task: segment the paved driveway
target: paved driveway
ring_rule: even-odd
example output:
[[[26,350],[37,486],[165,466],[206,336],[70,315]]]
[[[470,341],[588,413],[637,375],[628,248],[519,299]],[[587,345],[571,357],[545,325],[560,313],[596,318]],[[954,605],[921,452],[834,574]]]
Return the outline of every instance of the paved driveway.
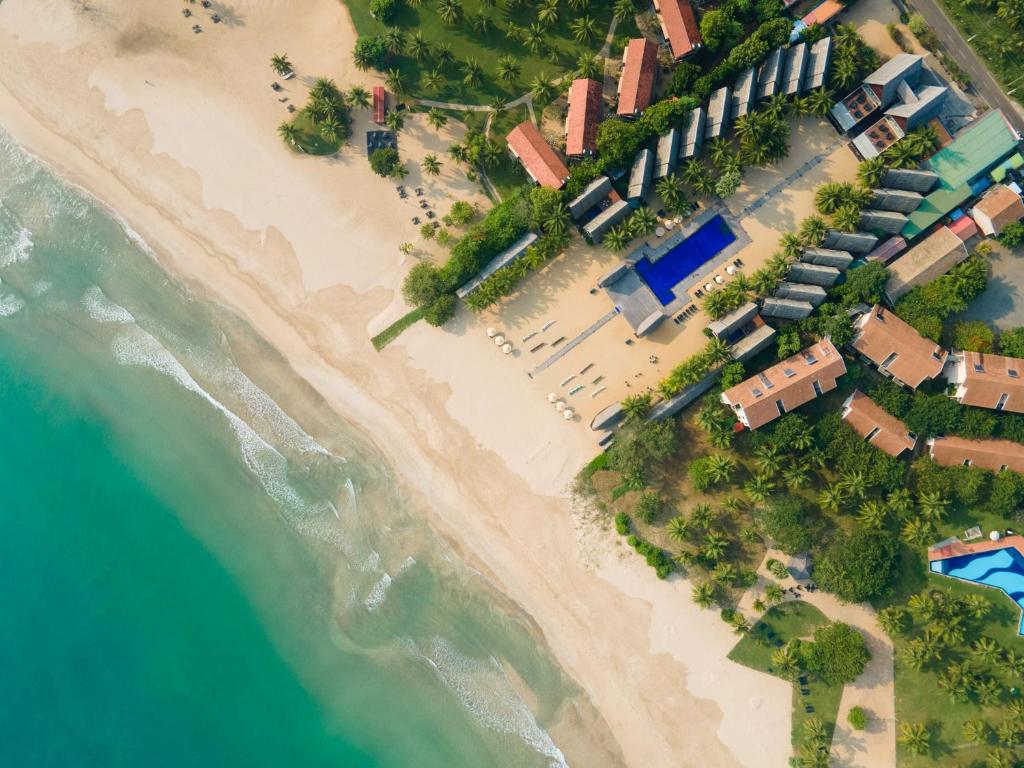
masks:
[[[1024,325],[1024,246],[1019,247],[1013,252],[992,241],[988,240],[995,248],[987,258],[991,265],[992,271],[986,291],[973,301],[961,317],[967,319],[978,319],[983,320],[1003,330]]]

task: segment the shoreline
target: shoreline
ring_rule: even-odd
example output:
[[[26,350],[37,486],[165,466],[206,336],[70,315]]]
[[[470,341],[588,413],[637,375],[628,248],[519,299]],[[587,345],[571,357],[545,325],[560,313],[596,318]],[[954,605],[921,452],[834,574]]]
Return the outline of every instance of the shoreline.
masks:
[[[94,128],[95,134],[78,131],[25,103],[7,88],[19,75],[17,66],[0,77],[1,122],[15,141],[111,211],[151,248],[160,264],[197,293],[229,306],[286,359],[289,365],[391,462],[404,492],[466,559],[527,615],[552,653],[601,714],[589,730],[595,739],[606,728],[628,765],[739,765],[788,755],[788,717],[766,716],[760,700],[741,709],[743,693],[774,697],[770,682],[740,669],[713,666],[714,648],[732,637],[718,617],[692,606],[685,582],[658,583],[649,568],[606,533],[568,513],[565,485],[592,447],[556,426],[515,451],[509,446],[536,425],[531,411],[511,436],[476,431],[488,404],[455,395],[485,391],[501,360],[445,380],[443,367],[455,349],[475,363],[465,328],[475,322],[462,314],[452,329],[412,328],[380,355],[372,351],[368,336],[402,303],[394,292],[404,268],[390,243],[372,253],[382,262],[369,271],[354,272],[349,285],[336,281],[337,264],[312,278],[301,262],[302,256],[276,221],[263,221],[256,231],[232,212],[210,203],[206,186],[218,169],[184,165],[165,150],[157,153],[144,108],[111,109],[96,92],[95,64],[84,73],[75,64],[71,70],[85,75],[92,89],[80,94],[81,81],[64,82],[65,93],[37,93],[39,99]],[[136,139],[118,163],[102,128],[125,125]],[[287,157],[288,174],[301,181],[333,164],[310,165],[311,158]],[[761,744],[741,730],[760,711],[759,731],[782,724],[782,734],[766,733]],[[0,58],[16,59],[23,44],[4,34],[7,50]],[[293,205],[318,188],[284,190]],[[272,127],[253,124],[250,131],[272,133]],[[553,434],[569,444],[552,446]],[[332,235],[309,227],[322,240]],[[26,59],[53,52],[33,50]],[[362,232],[360,246],[373,241]],[[747,686],[728,691],[736,680]]]

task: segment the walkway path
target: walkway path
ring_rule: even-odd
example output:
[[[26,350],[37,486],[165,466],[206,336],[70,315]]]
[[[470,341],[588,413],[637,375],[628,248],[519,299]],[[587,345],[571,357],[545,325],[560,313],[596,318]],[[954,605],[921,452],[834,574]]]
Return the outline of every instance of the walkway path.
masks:
[[[788,597],[787,599],[802,599],[818,608],[831,620],[843,622],[857,629],[865,638],[872,657],[862,674],[843,690],[831,747],[831,765],[840,768],[896,768],[895,694],[892,643],[879,626],[874,609],[866,604],[845,604],[829,593],[803,591],[800,598]],[[764,563],[772,557],[786,564],[790,557],[777,550],[769,550],[758,571],[758,583],[742,597],[739,608],[752,624],[760,616],[753,608],[753,601],[770,581],[779,582],[784,589],[798,584],[791,576],[780,582],[766,570]],[[847,714],[853,706],[860,706],[870,715],[866,731],[856,731],[848,725]]]
[[[617,18],[613,16],[604,44],[597,54],[604,59],[603,82],[603,95],[606,100],[613,101],[616,94],[616,82],[615,73],[617,62],[613,62],[609,57],[611,45],[613,41],[618,22]]]
[[[487,105],[473,105],[458,103],[436,101],[427,99],[416,99],[415,102],[420,105],[430,107],[455,111],[463,111],[488,112],[493,111],[492,107]],[[504,106],[506,109],[526,105],[531,109],[533,98],[532,93],[528,92],[511,101],[507,102]]]
[[[754,213],[766,203],[789,186],[797,179],[804,175],[830,155],[847,140],[843,137],[838,137],[829,144],[822,152],[811,158],[789,176],[779,182],[753,203],[748,206],[736,215],[736,219],[742,219]]]

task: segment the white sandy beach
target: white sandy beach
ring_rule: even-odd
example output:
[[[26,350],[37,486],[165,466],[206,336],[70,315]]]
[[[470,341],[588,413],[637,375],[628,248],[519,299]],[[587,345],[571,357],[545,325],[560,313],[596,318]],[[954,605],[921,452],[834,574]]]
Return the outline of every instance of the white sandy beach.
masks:
[[[301,106],[309,78],[329,75],[343,87],[377,82],[350,64],[354,34],[343,5],[335,0],[309,0],[300,9],[286,0],[238,0],[219,26],[203,20],[204,34],[193,35],[177,4],[157,0],[4,0],[0,5],[0,124],[22,145],[114,209],[153,247],[162,262],[196,289],[238,310],[336,410],[365,431],[402,474],[407,492],[466,556],[533,619],[545,642],[597,710],[552,732],[572,764],[644,766],[785,766],[789,751],[789,686],[725,660],[736,639],[716,614],[695,608],[685,581],[658,582],[649,568],[598,524],[570,510],[568,483],[594,450],[592,438],[554,417],[550,407],[485,337],[477,320],[461,315],[443,331],[419,324],[378,355],[368,338],[404,311],[397,289],[409,263],[396,246],[419,239],[410,218],[420,212],[413,199],[400,201],[391,182],[373,176],[360,147],[368,113],[358,110],[351,144],[334,159],[304,157],[289,151],[274,131],[286,112],[268,86],[274,77],[266,63],[273,52],[287,51],[299,73],[284,92]],[[406,186],[422,186],[441,212],[455,199],[487,202],[448,161],[439,179],[422,179],[414,162]],[[400,135],[403,156],[415,162],[429,151],[440,154],[458,136],[451,124],[439,135],[416,117]]]

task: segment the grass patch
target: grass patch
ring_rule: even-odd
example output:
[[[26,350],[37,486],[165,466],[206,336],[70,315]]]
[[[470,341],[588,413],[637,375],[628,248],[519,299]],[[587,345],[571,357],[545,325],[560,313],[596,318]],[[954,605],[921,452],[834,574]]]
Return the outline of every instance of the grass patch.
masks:
[[[379,351],[396,338],[405,330],[421,320],[424,316],[425,308],[416,308],[397,320],[378,334],[372,337],[371,341],[375,349]]]
[[[487,176],[503,199],[513,194],[520,188],[529,184],[529,179],[519,163],[509,158],[487,171]],[[499,112],[491,122],[490,135],[503,149],[507,146],[505,138],[513,128],[528,118],[528,113],[524,105]]]
[[[536,11],[528,6],[515,11],[509,11],[504,0],[499,0],[495,8],[489,12],[495,27],[485,34],[477,33],[469,23],[473,16],[486,8],[480,0],[463,0],[464,16],[456,25],[448,26],[439,18],[436,2],[426,2],[416,9],[402,2],[392,24],[408,35],[419,30],[430,45],[446,42],[452,46],[455,62],[444,71],[445,79],[440,89],[428,91],[422,85],[422,78],[434,68],[434,62],[428,60],[420,62],[407,55],[395,56],[394,66],[401,71],[407,84],[408,93],[414,97],[474,104],[486,104],[498,95],[510,101],[526,92],[532,79],[541,74],[554,78],[575,67],[575,63],[582,53],[596,54],[601,47],[611,21],[613,0],[592,0],[585,13],[596,21],[597,33],[587,44],[574,39],[569,25],[579,15],[563,5],[557,22],[548,29],[544,51],[534,54],[519,41],[505,36],[510,21],[525,28],[536,21]],[[368,0],[345,0],[360,36],[378,35],[386,27],[371,16]],[[496,73],[499,58],[505,54],[514,56],[522,69],[518,80],[508,83],[498,79]],[[479,85],[471,87],[464,84],[461,64],[470,58],[476,59],[484,69]]]
[[[1021,34],[1016,32],[997,16],[995,3],[989,9],[980,4],[973,4],[969,6],[961,0],[940,0],[941,5],[950,17],[960,28],[965,39],[972,38],[970,44],[983,60],[991,71],[1004,87],[1021,84],[1013,82],[1024,76],[1024,56],[1015,45],[1021,43]]]
[[[772,653],[779,645],[795,638],[808,640],[816,629],[829,623],[824,614],[814,606],[800,601],[783,603],[768,610],[751,630],[742,638],[728,655],[730,660],[759,671],[779,677],[774,670],[771,660]],[[835,726],[843,686],[829,684],[806,672],[808,682],[805,687],[794,681],[792,696],[792,724],[791,741],[795,752],[799,749],[804,739],[803,722],[814,716],[824,723],[829,741]],[[810,694],[805,696],[801,692],[802,687],[810,688]],[[812,713],[807,713],[804,708],[808,705],[814,708]]]
[[[322,156],[332,155],[338,152],[341,146],[339,142],[330,142],[324,139],[308,115],[300,111],[292,123],[299,131],[295,146],[296,151],[311,155]]]

